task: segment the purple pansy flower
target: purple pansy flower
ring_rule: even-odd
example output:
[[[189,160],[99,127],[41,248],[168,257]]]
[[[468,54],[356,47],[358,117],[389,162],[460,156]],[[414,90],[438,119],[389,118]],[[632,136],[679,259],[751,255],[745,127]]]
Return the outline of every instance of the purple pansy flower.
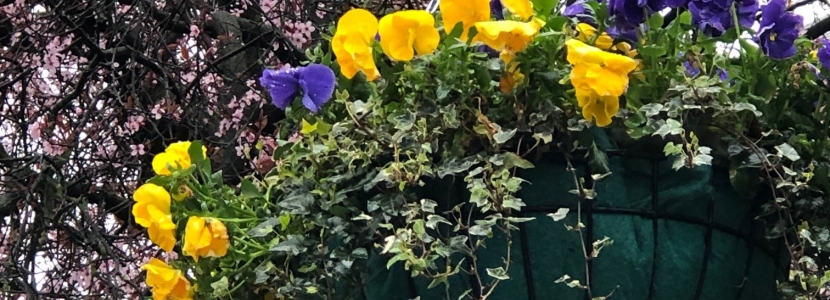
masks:
[[[759,5],[757,0],[691,0],[689,3],[689,9],[692,15],[692,22],[698,26],[706,34],[714,37],[719,36],[728,30],[734,27],[732,16],[730,10],[733,4],[736,4],[738,21],[741,26],[750,27],[753,25],[755,16]]]
[[[686,74],[687,76],[692,78],[696,77],[700,75],[701,71],[698,67],[696,67],[689,61],[685,61],[683,64],[686,70]]]
[[[800,31],[803,27],[803,17],[794,14],[786,10],[786,0],[771,0],[762,10],[760,24],[760,29],[756,38],[762,49],[766,55],[774,59],[785,59],[791,57],[796,54],[795,40],[798,36]]]
[[[292,103],[298,94],[302,91],[302,104],[312,112],[317,113],[323,105],[329,101],[333,95],[335,84],[335,76],[333,71],[329,67],[319,64],[310,64],[306,66],[282,70],[272,70],[268,69],[264,70],[260,81],[261,85],[268,89],[274,105],[280,109],[284,109]]]
[[[728,81],[729,77],[729,72],[723,69],[719,68],[715,71],[715,75],[722,81]]]

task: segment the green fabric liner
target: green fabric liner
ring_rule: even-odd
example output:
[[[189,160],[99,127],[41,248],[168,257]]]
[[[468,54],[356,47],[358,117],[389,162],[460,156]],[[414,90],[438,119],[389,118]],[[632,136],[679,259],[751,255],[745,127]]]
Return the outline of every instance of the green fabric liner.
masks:
[[[741,198],[733,191],[725,171],[715,171],[708,166],[672,171],[670,158],[660,162],[656,174],[652,174],[652,161],[640,158],[609,156],[609,163],[613,174],[596,183],[597,198],[593,202],[595,207],[621,208],[649,212],[653,212],[652,177],[658,178],[658,212],[708,220],[709,203],[713,204],[712,221],[749,236],[753,222],[758,222],[750,244],[735,235],[716,229],[711,232],[711,246],[705,275],[698,299],[727,300],[769,300],[781,298],[776,291],[776,282],[786,279],[788,259],[783,245],[765,239],[762,221],[755,220],[752,201]],[[676,300],[695,299],[706,250],[707,226],[668,219],[658,219],[655,223],[650,216],[594,212],[591,224],[583,207],[583,224],[593,226],[593,240],[607,236],[614,241],[591,262],[591,283],[594,298],[614,291],[613,300],[636,300],[659,299]],[[564,221],[555,222],[543,212],[524,213],[537,219],[523,224],[528,250],[523,252],[521,236],[518,231],[513,231],[512,257],[508,280],[502,281],[490,299],[495,300],[553,299],[574,300],[586,299],[585,291],[553,282],[565,274],[584,283],[586,270],[578,233],[566,230],[563,223],[576,224],[576,210],[571,210]],[[471,286],[471,276],[461,273],[451,278],[449,290],[443,285],[427,290],[429,280],[420,277],[412,278],[400,262],[386,270],[387,255],[371,252],[362,295],[355,298],[366,300],[407,300],[419,295],[421,300],[456,299]],[[543,159],[535,162],[536,168],[520,171],[517,175],[529,181],[517,195],[526,202],[525,212],[541,207],[575,206],[578,197],[567,192],[574,188],[573,177],[562,162]],[[504,234],[498,232],[477,252],[480,277],[486,283],[491,280],[484,270],[501,266],[507,245]],[[468,199],[463,181],[456,178],[456,183],[446,180],[434,183],[424,190],[422,197],[437,200],[440,206],[451,207],[456,201]],[[529,292],[526,271],[527,266],[531,268],[533,290]],[[654,240],[654,224],[657,224],[657,246]],[[530,266],[525,265],[525,255],[529,256]],[[456,257],[452,263],[456,265],[461,257]]]

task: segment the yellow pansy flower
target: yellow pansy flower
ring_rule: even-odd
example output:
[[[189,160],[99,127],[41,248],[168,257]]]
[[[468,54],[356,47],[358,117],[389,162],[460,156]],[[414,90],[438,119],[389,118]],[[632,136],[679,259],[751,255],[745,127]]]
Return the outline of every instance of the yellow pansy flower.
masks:
[[[218,219],[195,216],[191,216],[188,221],[185,231],[183,251],[184,255],[192,256],[196,262],[201,257],[221,257],[226,255],[229,245],[229,237],[225,225]]]
[[[593,45],[603,50],[608,50],[612,48],[613,44],[613,39],[611,36],[604,32],[598,35],[597,33],[597,29],[589,24],[585,23],[580,23],[576,25],[577,37],[582,42],[588,43],[592,40],[594,41]]]
[[[545,25],[544,21],[538,19],[534,19],[530,22],[522,22],[506,20],[500,21],[495,21],[479,22],[474,25],[478,31],[475,40],[483,43],[499,52],[500,50],[500,58],[506,63],[510,63],[517,52],[521,51],[528,47],[538,33],[540,28]]]
[[[438,31],[435,27],[435,19],[429,12],[422,10],[407,10],[393,13],[382,18],[379,23],[379,27],[380,43],[384,52],[393,59],[400,61],[408,61],[412,59],[417,51],[418,56],[432,53],[436,49],[440,41],[440,37]]]
[[[502,5],[513,14],[517,16],[522,20],[527,20],[531,18],[534,14],[533,6],[530,0],[501,0]]]
[[[445,33],[450,33],[455,26],[460,22],[463,27],[463,31],[459,39],[466,41],[468,38],[469,28],[473,27],[476,23],[490,20],[490,9],[489,0],[442,0],[439,4],[439,8],[441,12]]]
[[[628,74],[636,68],[639,63],[630,57],[603,51],[600,49],[586,44],[578,40],[572,39],[565,42],[568,50],[567,59],[574,67],[571,72],[569,77],[575,89],[578,103],[582,109],[583,115],[587,120],[595,119],[597,126],[602,127],[609,125],[613,116],[619,109],[618,97],[624,93],[628,85]]]
[[[170,205],[171,195],[162,187],[154,184],[149,183],[141,185],[134,193],[133,197],[136,202],[132,208],[132,213],[136,223],[148,229],[148,233],[151,240],[167,252],[171,252],[176,240],[174,234],[175,225],[172,221],[172,217],[170,213]]]
[[[153,300],[191,300],[191,287],[190,282],[186,279],[181,271],[173,268],[164,262],[153,257],[149,262],[140,268],[147,271],[146,279],[146,283],[152,290]]]
[[[815,61],[816,59],[817,61],[817,50],[812,50],[810,53],[810,58]]]
[[[152,166],[157,175],[168,175],[172,174],[171,168],[173,170],[187,169],[193,164],[190,155],[188,154],[188,150],[192,142],[186,141],[171,143],[165,150],[165,151],[156,155],[153,159]],[[203,146],[203,156],[206,156],[207,149]]]
[[[356,75],[358,71],[363,72],[366,76],[368,80],[373,80],[381,76],[375,64],[372,49],[372,44],[378,29],[378,20],[372,13],[364,9],[351,9],[342,16],[337,22],[335,35],[332,39],[332,48],[342,73],[346,78],[351,79]]]

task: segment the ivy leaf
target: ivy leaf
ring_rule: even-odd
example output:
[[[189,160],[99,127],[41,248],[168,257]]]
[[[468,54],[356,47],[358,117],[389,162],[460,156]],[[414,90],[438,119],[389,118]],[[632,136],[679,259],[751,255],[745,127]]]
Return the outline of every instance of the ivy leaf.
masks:
[[[297,255],[303,252],[304,248],[302,244],[305,238],[301,235],[288,235],[285,240],[269,248],[270,251],[279,252],[287,252],[293,255]]]
[[[786,143],[774,147],[781,155],[794,162],[800,160],[800,156],[794,148],[790,145]]]
[[[281,226],[281,230],[286,230],[291,220],[291,216],[288,214],[284,214],[280,216],[279,215],[278,220]]]
[[[309,135],[317,131],[318,126],[316,121],[314,124],[309,123],[305,118],[303,118],[301,123],[301,130],[300,132],[304,135]]]
[[[664,106],[662,104],[658,103],[649,103],[644,105],[638,110],[645,113],[646,117],[652,117],[658,115],[662,110]]]
[[[503,144],[509,140],[514,136],[517,131],[517,129],[512,129],[514,130],[504,131],[500,131],[497,133],[493,135],[494,140],[499,144]]]
[[[762,112],[758,111],[755,105],[754,105],[750,103],[745,103],[741,102],[743,103],[735,103],[732,107],[733,110],[738,111],[742,111],[747,110],[753,113],[756,117],[760,117],[763,115]]]
[[[278,224],[277,218],[269,218],[264,221],[253,228],[249,230],[247,234],[251,237],[263,237],[273,232],[274,232],[274,226]]]
[[[489,226],[478,224],[480,225],[475,225],[471,227],[470,226],[469,232],[471,235],[484,236],[488,236],[491,232],[491,227]]]
[[[509,279],[509,275],[507,273],[503,268],[504,267],[500,267],[496,268],[487,268],[486,271],[488,275],[496,279],[501,280],[507,280]]]
[[[270,274],[273,273],[276,268],[275,267],[273,263],[269,261],[268,260],[265,264],[261,265],[255,269],[255,273],[256,277],[254,284],[261,284],[265,282],[270,278]]]
[[[219,298],[224,298],[229,292],[229,282],[227,276],[223,276],[222,278],[210,284],[210,285],[213,290],[213,296]]]
[[[529,161],[524,159],[513,152],[509,152],[505,154],[504,160],[505,168],[510,169],[516,167],[523,169],[530,169],[536,167]]]
[[[564,219],[569,211],[569,208],[560,208],[554,213],[549,213],[548,216],[552,218],[554,222],[557,222]]]

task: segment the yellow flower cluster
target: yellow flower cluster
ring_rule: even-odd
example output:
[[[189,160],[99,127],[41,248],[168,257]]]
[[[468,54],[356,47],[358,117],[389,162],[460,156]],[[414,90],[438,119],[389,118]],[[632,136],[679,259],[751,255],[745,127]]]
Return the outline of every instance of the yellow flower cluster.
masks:
[[[429,12],[422,10],[411,10],[399,11],[385,16],[378,21],[372,13],[364,9],[352,9],[343,15],[336,24],[336,31],[331,44],[342,74],[350,80],[359,72],[364,73],[369,81],[377,79],[380,75],[374,60],[372,47],[376,33],[379,37],[381,48],[388,57],[398,61],[410,61],[416,55],[426,55],[435,51],[440,41],[440,37],[435,25],[435,19]],[[525,49],[533,40],[545,24],[542,20],[533,18],[533,6],[529,0],[503,0],[503,5],[522,21],[507,20],[490,21],[490,11],[489,0],[443,0],[439,4],[444,24],[444,29],[448,34],[457,24],[461,24],[463,30],[460,39],[467,41],[470,28],[475,27],[478,33],[473,41],[483,43],[500,52],[500,56],[507,64],[513,59],[516,53]]]
[[[177,192],[173,197],[164,187],[151,183],[146,183],[137,188],[133,195],[135,202],[132,209],[133,216],[138,224],[148,229],[148,234],[151,241],[167,252],[172,252],[177,240],[175,235],[176,225],[173,221],[171,211],[171,198],[181,201],[192,195],[192,190],[185,184],[180,184]],[[196,262],[201,257],[221,257],[227,254],[229,246],[229,238],[226,227],[219,219],[196,216],[190,216],[185,229],[182,251],[184,255],[191,256]],[[191,299],[191,290],[190,283],[181,271],[174,269],[160,260],[154,258],[141,268],[147,271],[147,285],[152,288],[154,300],[177,299]],[[178,142],[172,144],[163,152],[156,155],[153,160],[153,167],[156,173],[161,176],[168,176],[174,171],[189,168],[192,164],[192,159],[188,153],[191,142]],[[207,148],[202,147],[204,156]]]
[[[376,34],[379,34],[381,47],[386,55],[395,60],[406,61],[413,59],[415,54],[422,55],[432,53],[437,47],[440,40],[433,15],[424,10],[410,10],[400,11],[384,16],[380,21],[370,12],[364,9],[352,9],[342,16],[337,22],[335,35],[332,39],[332,49],[340,66],[342,74],[347,78],[351,79],[360,71],[366,75],[367,79],[374,80],[380,76],[374,61],[372,46]]]
[[[604,51],[596,47],[588,45],[577,39],[566,40],[567,52],[567,60],[574,66],[569,77],[576,91],[576,98],[586,120],[595,120],[597,126],[603,127],[611,124],[611,119],[619,109],[619,98],[625,91],[628,85],[628,74],[636,68],[638,64],[635,60],[629,57]]]

